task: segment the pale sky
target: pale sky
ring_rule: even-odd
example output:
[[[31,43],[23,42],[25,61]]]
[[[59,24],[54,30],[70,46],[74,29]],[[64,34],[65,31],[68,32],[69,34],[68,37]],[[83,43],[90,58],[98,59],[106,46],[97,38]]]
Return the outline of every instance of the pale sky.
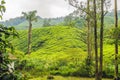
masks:
[[[73,11],[73,8],[66,2],[64,1],[66,0],[5,0],[6,2],[6,10],[7,8],[6,12],[3,17],[4,20],[9,20],[7,19],[18,17],[22,15],[21,12],[31,11],[33,10],[37,10],[37,15],[41,16],[43,18],[47,18],[51,17],[49,18],[59,17],[67,15]],[[116,0],[118,1],[118,8],[120,8],[120,4],[119,6],[120,0]],[[112,4],[113,2],[115,0],[112,0]],[[112,5],[113,7],[113,4]]]

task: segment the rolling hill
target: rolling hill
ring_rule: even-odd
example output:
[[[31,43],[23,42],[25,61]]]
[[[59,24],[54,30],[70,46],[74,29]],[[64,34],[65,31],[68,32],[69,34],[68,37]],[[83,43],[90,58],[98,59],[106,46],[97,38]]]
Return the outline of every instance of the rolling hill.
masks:
[[[20,34],[19,38],[17,38],[13,40],[13,44],[15,47],[15,49],[16,53],[13,53],[17,56],[18,55],[20,56],[18,56],[21,62],[19,64],[20,66],[18,67],[22,66],[22,70],[25,71],[25,74],[29,74],[33,76],[46,75],[51,74],[55,75],[70,76],[94,76],[94,58],[93,59],[93,64],[91,65],[86,65],[87,52],[86,38],[85,34],[87,33],[81,28],[77,28],[66,26],[50,26],[52,27],[47,27],[37,28],[33,29],[32,34],[32,53],[28,55],[24,55],[27,52],[27,30],[19,30],[19,34]],[[114,56],[114,45],[106,43],[104,45],[104,67],[103,69],[104,73],[104,77],[113,77],[114,75],[114,62],[113,64]],[[25,53],[21,55],[20,54],[22,53],[20,52]],[[88,70],[90,70],[90,73],[88,73]],[[93,56],[94,57],[94,53]]]
[[[64,49],[64,50],[68,48],[85,48],[82,46],[85,46],[85,43],[83,42],[82,41],[80,37],[81,37],[82,31],[76,28],[72,28],[63,26],[52,26],[50,27],[45,27],[41,28],[33,29],[32,36],[32,47],[33,51],[35,51],[42,48],[43,50],[43,48],[47,50],[47,49],[60,51]],[[20,38],[14,40],[13,42],[15,46],[17,49],[22,51],[25,52],[27,51],[27,32],[28,34],[27,30],[21,30],[19,31],[20,37]]]
[[[1,22],[3,24],[8,27],[10,26],[14,26],[17,30],[21,30],[29,28],[28,27],[28,23],[25,19],[24,17],[19,17],[15,18]],[[42,18],[38,16],[36,17],[38,18],[37,22],[33,22],[33,28],[38,28],[43,26],[44,22],[44,20],[48,20],[49,19],[50,21],[50,25],[56,25],[62,23],[64,21],[64,17],[55,18]]]
[[[20,17],[16,17],[18,18],[15,18],[1,22],[3,24],[7,26],[14,26],[17,30],[21,30],[29,28],[26,26],[28,26],[28,22],[24,19],[26,18]],[[62,26],[64,22],[64,18],[66,17],[51,18],[42,18],[38,16],[38,21],[37,22],[33,22],[33,28],[38,28],[43,27],[44,21],[45,20],[50,20],[50,23],[49,21],[50,25],[56,25],[61,24]],[[105,25],[112,25],[114,22],[114,13],[115,12],[111,11],[110,12],[109,11],[105,17]],[[81,27],[82,26],[84,21],[80,19],[81,20],[77,21],[78,25],[77,26]],[[120,19],[120,9],[118,12],[118,16]]]

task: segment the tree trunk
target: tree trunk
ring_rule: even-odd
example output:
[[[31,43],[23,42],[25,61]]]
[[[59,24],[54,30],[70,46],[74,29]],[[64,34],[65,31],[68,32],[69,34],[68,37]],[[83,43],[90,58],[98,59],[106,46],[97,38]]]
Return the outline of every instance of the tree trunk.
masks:
[[[115,36],[115,80],[118,80],[118,37],[116,33]],[[117,8],[117,0],[113,0],[115,1],[115,10],[114,8],[115,12],[114,10],[115,14],[115,27],[117,31],[118,25],[118,21]]]
[[[30,54],[31,52],[31,43],[32,31],[32,25],[31,21],[29,21],[29,25],[28,36],[28,52],[26,53]]]
[[[87,28],[88,26],[87,35],[87,40],[88,52],[88,57],[90,61],[91,59],[91,40],[90,42],[91,34],[90,23],[90,19],[89,15],[88,13],[87,15]],[[89,8],[89,0],[87,0],[87,12],[89,13],[90,9]]]
[[[98,80],[98,75],[99,77],[98,72],[98,50],[97,37],[97,23],[96,10],[96,0],[93,0],[93,3],[94,7],[93,5],[94,9],[94,41],[95,53],[95,80]]]
[[[102,80],[102,75],[103,61],[103,33],[104,19],[104,0],[101,0],[101,21],[100,34],[100,60],[99,73],[99,80]]]
[[[3,62],[3,59],[2,52],[0,52],[0,64],[4,63]]]

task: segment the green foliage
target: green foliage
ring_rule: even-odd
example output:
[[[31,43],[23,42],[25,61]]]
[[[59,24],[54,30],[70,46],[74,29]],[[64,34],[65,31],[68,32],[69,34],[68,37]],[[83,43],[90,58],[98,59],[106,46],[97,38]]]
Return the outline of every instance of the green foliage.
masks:
[[[18,37],[18,34],[14,28],[15,27],[8,27],[10,28],[4,27],[2,24],[0,27],[0,36],[1,34],[0,39],[0,80],[14,80],[12,79],[17,80],[22,80],[22,76],[17,73],[16,72],[16,71],[11,72],[9,69],[9,68],[8,64],[9,66],[12,62],[12,60],[10,58],[9,52],[10,54],[13,53],[13,49],[14,49],[12,44],[9,40],[9,39],[12,35],[13,39],[14,37]],[[8,48],[12,50],[8,52]]]
[[[0,22],[3,24],[5,24],[3,25],[10,27],[8,26],[13,26],[16,28],[14,29],[21,30],[27,29],[27,26],[25,26],[29,23],[25,20],[26,19],[22,17],[18,17],[16,18],[15,18],[8,20],[4,22]],[[106,27],[104,28],[108,27],[106,28],[110,28],[110,26],[114,24],[114,18],[113,20],[114,16],[114,12],[112,11],[113,12],[108,12],[108,13],[105,17],[105,23]],[[64,18],[66,17],[59,17],[57,18],[48,18],[47,20],[51,19],[49,20],[51,20],[50,23],[52,25],[64,25],[67,23],[64,22]],[[81,18],[77,17],[72,20],[72,22],[76,25],[74,26],[80,28],[84,26],[85,20]],[[42,18],[38,16],[37,17],[38,21],[37,22],[33,22],[33,28],[35,28],[42,27],[44,22],[44,18]],[[118,15],[120,18],[120,11],[118,11]]]
[[[3,5],[5,5],[5,1],[3,0],[1,0],[0,7],[0,19],[2,19],[2,16],[3,14],[6,10],[5,6]]]
[[[28,28],[26,25],[29,23],[25,20],[26,19],[22,17],[18,17],[16,18],[15,18],[8,20],[0,22],[1,23],[8,27],[10,26],[14,26],[16,28],[14,29],[20,30],[24,30]],[[51,20],[50,23],[52,25],[59,25],[60,23],[60,26],[63,22],[64,18],[62,17],[58,17],[60,18],[47,18],[48,21],[50,19]],[[46,18],[42,18],[38,16],[37,17],[37,22],[33,22],[33,28],[38,28],[43,27],[44,19]]]
[[[79,36],[82,34],[81,30],[80,30],[76,28],[70,28],[66,26],[55,26],[53,27],[46,27],[37,29],[33,29],[32,38],[32,45],[33,51],[30,55],[26,55],[23,59],[21,56],[21,60],[22,59],[19,67],[22,66],[23,68],[21,69],[29,71],[32,74],[40,75],[45,74],[53,74],[57,75],[58,74],[66,76],[69,75],[73,75],[72,73],[76,71],[80,66],[82,62],[85,58],[86,53],[84,51],[86,47],[85,43],[79,40],[83,37]],[[27,49],[24,47],[27,47],[26,40],[27,42],[27,32],[26,30],[22,30],[20,31],[19,32],[20,36],[19,39],[14,39],[13,43],[14,43],[15,48],[21,51],[26,52]]]
[[[1,22],[3,24],[8,27],[13,26],[19,25],[21,23],[25,21],[25,18],[23,17],[18,17],[16,18],[15,18]]]
[[[55,75],[72,76],[87,76],[91,77],[94,76],[94,60],[93,58],[93,62],[88,62],[86,51],[87,46],[86,45],[86,31],[83,31],[83,29],[73,28],[75,27],[71,28],[66,26],[50,26],[52,27],[47,27],[35,29],[33,29],[32,41],[32,45],[33,51],[30,55],[22,56],[20,58],[20,64],[17,66],[21,69],[28,72],[32,75],[36,76],[43,75],[47,75],[51,74]],[[105,39],[109,39],[109,37],[105,37],[104,46],[104,61],[103,76],[106,77],[113,77],[114,65],[114,45],[109,44],[107,40]],[[25,30],[20,30],[19,32],[20,36],[19,39],[14,39],[13,43],[16,48],[16,49],[21,51],[26,52],[27,49],[24,47],[27,47],[26,40],[27,42],[27,31]],[[20,68],[21,67],[23,68]]]
[[[77,27],[81,27],[83,24],[84,20],[78,18],[74,18],[70,16],[68,16],[64,19],[65,23],[66,24],[62,23],[62,24],[59,22],[63,22],[63,18],[59,19],[52,19],[50,22],[47,18],[47,22],[41,19],[40,18],[37,24],[33,23],[35,26],[40,27],[43,23],[43,28],[33,29],[32,38],[32,53],[29,55],[25,55],[23,54],[27,52],[27,34],[28,34],[27,30],[20,30],[19,33],[20,34],[19,39],[12,40],[13,38],[19,34],[16,31],[12,26],[8,28],[2,25],[0,25],[0,62],[3,64],[0,64],[0,79],[3,80],[13,80],[11,79],[18,80],[23,80],[27,79],[28,80],[29,76],[28,74],[29,72],[30,76],[35,76],[50,75],[50,74],[54,75],[71,76],[75,76],[92,77],[95,75],[94,72],[94,58],[92,63],[87,57],[86,51],[87,46],[86,45],[86,30],[82,30],[87,28],[74,28],[77,26]],[[109,24],[113,25],[113,21],[112,17],[107,15],[105,18],[105,25],[106,23],[105,31],[110,30],[107,28],[111,29],[110,33],[104,33],[105,35],[104,48],[104,52],[103,59],[104,57],[103,66],[103,76],[106,77],[113,77],[114,73],[114,45],[111,45],[114,43],[114,39],[115,35],[119,38],[120,34],[120,30],[119,28],[115,29],[110,28],[112,26],[107,26]],[[17,73],[17,71],[10,73],[7,69],[6,63],[7,64],[11,63],[12,60],[8,59],[10,58],[8,52],[11,54],[12,53],[9,48],[13,49],[12,42],[15,48],[15,52],[11,55],[14,55],[16,59],[15,62],[16,63],[15,67],[19,72],[19,70],[23,71],[23,75],[19,73]],[[34,17],[36,12],[37,11],[32,11],[34,12],[29,12],[28,14],[23,12],[23,13],[25,17],[28,21],[33,21],[37,19],[39,17]],[[24,21],[18,20],[19,24],[19,26],[17,22],[13,23],[18,27],[22,26],[26,28],[18,28],[21,29],[25,29],[28,27],[25,27],[27,20],[26,22],[23,18]],[[1,3],[1,8],[0,6],[1,13],[0,17],[2,18],[2,15],[5,10],[4,4],[5,4],[4,0],[2,0]],[[57,24],[60,23],[60,24],[56,26],[55,26],[45,27],[50,25],[51,24]],[[63,25],[63,24],[68,26],[59,26],[59,25]],[[119,64],[120,62],[120,58],[118,62]],[[24,79],[21,77],[24,76]]]
[[[57,26],[59,27],[53,26],[55,27],[48,27],[36,29],[33,29],[32,34],[32,51],[35,51],[39,49],[46,50],[55,51],[59,51],[64,50],[68,48],[84,48],[85,51],[85,46],[86,46],[84,42],[81,41],[82,35],[81,37],[82,31],[76,28],[71,28],[63,26]],[[14,39],[13,43],[16,49],[20,50],[21,51],[26,52],[27,50],[27,34],[28,34],[27,30],[23,30],[19,31],[20,36],[19,39]]]
[[[105,34],[105,43],[112,44],[114,44],[117,37],[119,43],[117,44],[120,44],[120,27],[117,28],[113,27],[113,24],[112,27],[108,28],[107,27],[105,31],[107,31],[103,34]]]
[[[0,77],[1,80],[26,80],[28,79],[23,79],[22,74],[18,73],[19,72],[16,72],[12,73],[6,73],[1,76],[3,77]]]
[[[104,66],[103,69],[103,76],[106,77],[113,77],[114,75],[114,61],[115,63],[114,58],[114,45],[109,45],[111,44],[107,45],[109,44],[105,45],[107,44],[104,45],[104,49],[103,62],[104,63],[103,66]],[[120,63],[118,60],[118,65]],[[120,56],[119,54],[118,56]],[[120,48],[120,47],[119,46],[119,48]],[[119,69],[119,71],[120,71],[120,70]]]
[[[14,64],[10,58],[9,54],[10,52],[10,54],[13,53],[13,46],[10,40],[9,41],[10,36],[13,40],[14,37],[18,37],[18,34],[14,27],[8,27],[10,28],[3,26],[5,25],[0,24],[0,80],[23,80],[21,75],[17,75],[19,74],[15,72],[14,69]],[[0,9],[1,15],[0,16],[2,20],[2,16],[6,9],[4,5],[5,4],[4,0],[2,0],[0,5]],[[8,53],[7,50],[8,48],[12,50]]]
[[[64,18],[64,22],[63,25],[71,27],[75,27],[79,28],[83,27],[85,21],[84,20],[84,19],[77,17],[75,17],[70,14],[71,15],[69,15]]]
[[[43,26],[44,27],[46,27],[51,26],[50,21],[52,20],[50,19],[44,19]]]
[[[76,71],[75,70],[72,74],[75,76],[89,77],[93,77],[94,75],[95,70],[94,69],[94,65],[92,61],[89,60],[91,59],[85,58],[83,62],[81,63],[80,67],[77,68]]]
[[[33,11],[31,11],[27,13],[26,12],[22,12],[23,16],[24,14],[25,19],[29,21],[29,22],[36,21],[37,21],[37,19],[36,15],[37,11],[35,10]]]
[[[9,59],[9,55],[7,51],[7,48],[10,48],[12,51],[10,51],[12,54],[13,50],[13,46],[12,45],[10,41],[9,42],[9,37],[12,37],[10,36],[14,37],[18,36],[18,34],[14,28],[15,27],[11,27],[7,28],[2,25],[0,25],[0,36],[1,34],[0,39],[0,79],[5,80],[9,80],[6,78],[12,77],[10,78],[15,78],[14,73],[9,73],[8,66],[6,65],[11,63],[11,60]],[[11,80],[13,79],[8,79]]]
[[[79,77],[75,77],[71,76],[73,77],[67,76],[69,77],[64,76],[66,77],[62,76],[54,76],[54,79],[52,80],[96,80],[93,78],[89,78]],[[40,77],[29,79],[30,80],[46,80],[48,78],[46,76],[42,77],[44,76]],[[111,80],[113,79],[108,79],[110,78],[106,79],[103,78],[103,80]]]
[[[75,25],[75,20],[73,20],[74,18],[70,15],[69,15],[65,17],[64,20],[64,25],[67,26],[74,27]]]
[[[7,48],[11,48],[12,49],[13,48],[11,43],[8,38],[12,35],[14,37],[18,35],[19,34],[15,31],[14,27],[11,27],[7,28],[3,25],[0,25],[0,48],[1,52],[5,52]]]
[[[46,53],[49,51],[45,51],[39,50],[33,53],[30,54],[32,55],[26,55],[24,59],[21,61],[26,61],[26,62],[23,67],[24,67],[24,70],[30,71],[31,74],[34,75],[36,71],[37,73],[38,71],[37,75],[49,74],[60,75],[66,76],[70,75],[73,76],[73,74],[76,70],[77,69],[79,68],[83,61],[85,57],[84,55],[86,55],[86,53],[80,49],[79,48],[77,49],[72,50],[70,49],[71,50],[66,50],[64,53],[63,51],[57,52],[52,52]],[[74,77],[75,75],[77,76],[79,75],[75,74],[74,73]],[[74,57],[73,55],[74,53]]]

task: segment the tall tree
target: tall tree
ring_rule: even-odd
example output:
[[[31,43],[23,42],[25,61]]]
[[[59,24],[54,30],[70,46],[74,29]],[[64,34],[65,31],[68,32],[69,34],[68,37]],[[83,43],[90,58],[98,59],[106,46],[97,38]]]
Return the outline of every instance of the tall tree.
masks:
[[[80,16],[87,17],[86,21],[87,20],[88,33],[88,37],[90,40],[90,35],[89,37],[90,34],[89,33],[90,27],[89,23],[90,25],[89,19],[90,21],[90,17],[92,19],[93,23],[92,25],[94,26],[94,43],[95,57],[95,72],[96,70],[95,75],[96,78],[94,79],[98,80],[99,76],[98,75],[98,45],[97,38],[98,40],[97,36],[98,38],[97,33],[97,6],[96,5],[97,1],[95,0],[88,0],[87,3],[87,9],[84,5],[86,4],[81,4],[84,2],[80,2],[80,5],[79,3],[78,5],[79,1],[77,0],[68,0],[70,5],[75,6],[73,7],[77,8],[76,13],[79,13],[80,15]],[[89,53],[90,47],[89,49],[90,45],[89,40],[88,41],[88,45],[87,43],[88,47],[88,55],[91,55]],[[89,6],[89,3],[93,5]],[[81,15],[82,13],[84,15]],[[90,8],[90,12],[89,10]]]
[[[101,0],[101,20],[100,33],[100,60],[99,73],[99,80],[102,80],[102,75],[103,61],[103,32],[104,28],[103,30],[104,22],[104,0]]]
[[[32,23],[33,21],[37,21],[37,16],[36,15],[37,11],[35,10],[36,11],[31,11],[27,13],[26,12],[22,12],[22,13],[26,19],[29,23],[28,36],[28,49],[27,53],[30,54],[31,52],[31,44],[32,32]]]
[[[107,13],[109,8],[111,5],[111,0],[100,0],[100,8],[101,6],[100,11],[100,16],[101,14],[100,19],[100,23],[101,21],[100,26],[100,56],[99,60],[100,58],[99,62],[100,60],[99,69],[99,76],[98,80],[102,80],[102,76],[103,66],[103,40],[104,36],[103,38],[104,34],[104,17]]]
[[[76,8],[77,8],[76,13],[79,13],[81,15],[82,13],[84,17],[88,17],[86,18],[88,30],[88,36],[87,34],[88,38],[87,36],[88,43],[87,41],[88,45],[87,43],[88,47],[88,56],[90,56],[90,50],[91,50],[90,48],[92,47],[89,42],[90,39],[91,41],[90,35],[91,37],[89,30],[91,31],[93,31],[89,29],[91,28],[92,29],[89,24],[92,24],[90,25],[94,26],[94,42],[95,58],[95,72],[96,70],[95,75],[95,79],[97,80],[101,80],[102,78],[102,74],[103,58],[103,34],[104,18],[105,14],[107,13],[110,6],[110,0],[87,0],[87,8],[86,5],[85,7],[86,3],[84,5],[83,3],[85,2],[79,2],[79,0],[68,0],[70,5],[71,5]],[[98,38],[98,33],[97,35],[98,29],[97,31],[98,24],[97,26],[99,20],[100,22],[100,27],[101,25],[100,30],[100,60],[99,60],[98,53],[98,40],[97,42]],[[98,68],[99,61],[100,61],[100,65]]]
[[[96,0],[93,0],[93,5],[94,11],[93,9],[94,15],[93,13],[94,17],[93,15],[94,19],[94,40],[95,54],[95,80],[98,80],[99,77],[98,72],[98,46],[97,37],[98,39],[97,32],[97,18],[96,13],[97,15],[96,8]]]
[[[118,80],[118,36],[119,35],[115,34],[115,80]],[[115,29],[117,32],[118,24],[118,20],[117,7],[117,0],[114,0],[114,7],[115,19]]]
[[[92,56],[91,51],[92,44],[91,41],[92,43],[91,38],[91,31],[90,20],[89,13],[90,15],[90,0],[87,0],[87,11],[89,14],[87,14],[87,28],[88,26],[87,35],[87,40],[88,52],[88,58],[90,62],[91,58],[91,54]]]

